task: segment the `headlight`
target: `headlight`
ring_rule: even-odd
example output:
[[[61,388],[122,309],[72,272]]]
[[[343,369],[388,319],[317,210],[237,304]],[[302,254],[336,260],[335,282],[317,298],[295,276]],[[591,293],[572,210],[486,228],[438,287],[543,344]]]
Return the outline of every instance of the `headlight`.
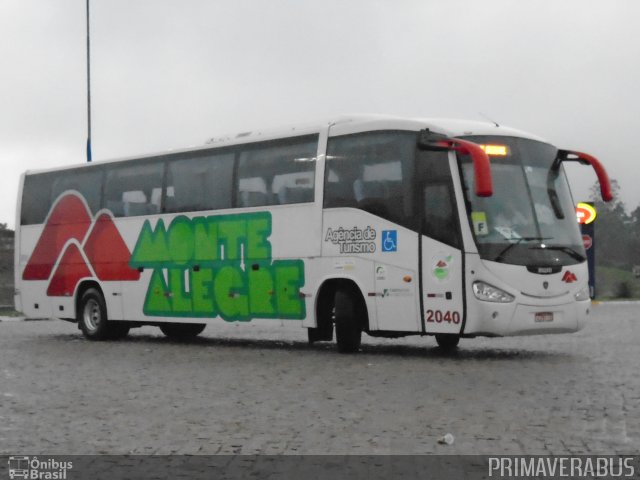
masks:
[[[481,281],[477,281],[473,283],[473,290],[476,297],[477,298],[484,301],[500,303],[509,303],[513,301],[515,297],[498,288]]]
[[[584,287],[584,288],[577,292],[574,296],[577,301],[585,301],[590,299],[590,291],[588,287]]]

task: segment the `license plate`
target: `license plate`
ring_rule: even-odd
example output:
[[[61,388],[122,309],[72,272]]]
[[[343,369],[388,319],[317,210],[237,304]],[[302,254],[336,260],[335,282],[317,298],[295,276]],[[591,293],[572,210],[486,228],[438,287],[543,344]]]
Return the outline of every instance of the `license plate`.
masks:
[[[553,312],[537,312],[539,313],[535,313],[535,317],[534,320],[536,323],[541,322],[551,322],[555,319],[554,318]]]

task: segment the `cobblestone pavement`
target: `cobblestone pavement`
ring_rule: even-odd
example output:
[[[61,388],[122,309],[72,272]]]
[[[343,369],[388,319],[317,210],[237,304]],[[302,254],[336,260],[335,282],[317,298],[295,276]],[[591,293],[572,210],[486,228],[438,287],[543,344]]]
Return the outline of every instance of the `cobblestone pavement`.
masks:
[[[98,453],[181,454],[414,454],[435,453],[458,454],[543,454],[618,453],[637,454],[640,450],[640,304],[594,306],[590,325],[578,334],[516,338],[463,340],[457,354],[443,355],[431,337],[389,340],[366,338],[360,355],[339,355],[332,344],[306,345],[306,331],[300,327],[224,324],[209,326],[201,338],[187,343],[171,342],[150,326],[135,330],[125,341],[97,343],[84,340],[74,325],[60,321],[0,322],[0,452],[11,454],[94,454]],[[453,445],[440,445],[437,439],[448,432],[456,438]]]

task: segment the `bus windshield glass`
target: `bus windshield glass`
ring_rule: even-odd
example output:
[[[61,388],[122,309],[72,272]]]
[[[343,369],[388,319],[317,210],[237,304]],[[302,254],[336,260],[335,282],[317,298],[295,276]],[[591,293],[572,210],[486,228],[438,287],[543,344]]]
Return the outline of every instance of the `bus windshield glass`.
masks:
[[[481,257],[487,260],[517,265],[538,266],[571,265],[583,262],[586,258],[576,218],[574,205],[563,168],[552,168],[557,155],[557,148],[542,142],[516,137],[469,136],[465,139],[481,145],[490,157],[493,182],[493,196],[482,198],[475,195],[473,166],[469,155],[459,155],[467,202],[469,219]]]

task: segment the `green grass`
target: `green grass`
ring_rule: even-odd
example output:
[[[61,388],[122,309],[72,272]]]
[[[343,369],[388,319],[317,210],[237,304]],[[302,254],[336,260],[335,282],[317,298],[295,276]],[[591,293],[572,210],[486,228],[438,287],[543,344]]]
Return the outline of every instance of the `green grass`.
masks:
[[[12,308],[0,308],[0,316],[9,317],[16,317],[21,316],[23,315]]]
[[[613,267],[596,266],[596,297],[598,300],[617,299],[640,299],[640,278],[635,278],[631,271]]]

